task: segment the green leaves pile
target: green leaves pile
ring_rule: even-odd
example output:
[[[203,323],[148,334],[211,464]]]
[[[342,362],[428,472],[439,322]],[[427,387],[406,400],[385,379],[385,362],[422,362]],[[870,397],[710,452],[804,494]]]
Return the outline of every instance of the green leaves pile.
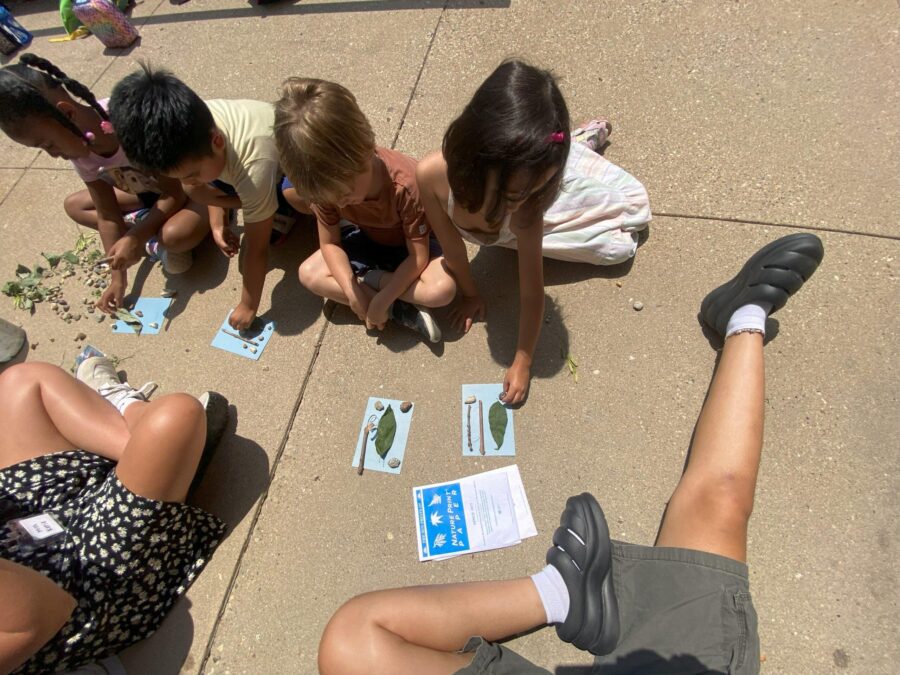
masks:
[[[375,449],[379,456],[384,459],[390,450],[394,441],[397,427],[395,414],[391,405],[388,405],[378,422],[375,443]]]
[[[19,264],[15,271],[15,279],[6,282],[0,288],[0,292],[12,298],[14,307],[33,312],[36,303],[51,300],[57,295],[60,289],[59,285],[46,285],[46,280],[52,270],[56,270],[61,263],[65,263],[67,269],[82,263],[92,264],[102,257],[102,251],[92,246],[94,239],[81,234],[72,249],[59,254],[41,253],[50,269],[37,265],[32,268]]]

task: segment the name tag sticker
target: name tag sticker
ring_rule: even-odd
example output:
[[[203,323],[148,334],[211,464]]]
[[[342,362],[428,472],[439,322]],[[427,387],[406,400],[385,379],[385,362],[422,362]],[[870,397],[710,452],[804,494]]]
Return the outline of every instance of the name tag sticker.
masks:
[[[9,526],[20,542],[33,546],[41,546],[52,542],[61,537],[65,534],[65,529],[53,515],[44,513],[9,521]]]

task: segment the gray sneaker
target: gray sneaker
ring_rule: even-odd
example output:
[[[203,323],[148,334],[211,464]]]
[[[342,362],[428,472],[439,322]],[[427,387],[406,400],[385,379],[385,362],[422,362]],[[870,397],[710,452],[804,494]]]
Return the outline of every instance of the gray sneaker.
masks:
[[[93,347],[86,347],[85,351],[76,360],[76,367],[75,378],[89,386],[115,406],[117,410],[122,411],[122,405],[126,400],[134,399],[146,402],[158,386],[155,382],[148,382],[138,389],[133,388],[130,384],[121,381],[111,360]]]
[[[436,343],[442,339],[442,333],[433,316],[427,308],[414,305],[405,301],[395,300],[390,309],[390,318],[396,323],[420,333],[427,337],[430,342]]]

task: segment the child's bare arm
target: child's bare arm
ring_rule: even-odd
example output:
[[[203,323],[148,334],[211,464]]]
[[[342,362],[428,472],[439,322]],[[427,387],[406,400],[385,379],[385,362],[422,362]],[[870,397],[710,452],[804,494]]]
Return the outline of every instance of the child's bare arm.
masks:
[[[321,252],[329,271],[347,298],[352,310],[360,320],[365,321],[369,306],[369,297],[360,288],[355,279],[348,257],[341,244],[340,231],[339,225],[329,225],[318,218],[317,223]]]
[[[456,279],[459,289],[463,296],[474,297],[478,296],[479,292],[470,268],[466,247],[461,237],[450,220],[437,194],[439,184],[446,181],[446,166],[440,153],[433,153],[418,164],[416,174],[420,197],[430,225],[442,247],[448,268]]]
[[[520,297],[520,310],[518,336],[516,353],[513,362],[504,379],[504,402],[510,405],[521,403],[527,394],[529,386],[531,365],[541,329],[544,305],[543,258],[542,249],[543,227],[543,215],[538,211],[522,213],[516,220],[524,225],[513,227],[517,238]]]
[[[381,329],[387,321],[389,306],[401,295],[419,278],[429,263],[429,237],[423,237],[416,239],[407,239],[406,243],[409,254],[391,275],[387,284],[370,300],[367,316],[367,326]]]
[[[104,252],[115,259],[110,264],[112,271],[109,285],[98,300],[97,306],[102,312],[111,313],[121,306],[128,282],[125,261],[141,255],[140,246],[134,238],[120,242],[126,232],[123,217],[111,185],[101,180],[86,183],[89,192],[97,213],[97,226]]]
[[[184,188],[190,199],[198,203],[227,209],[228,208],[236,209],[241,208],[242,204],[239,196],[235,195],[227,195],[212,186],[204,184]]]
[[[172,216],[184,207],[188,199],[179,181],[169,178],[160,176],[157,181],[162,193],[158,200],[141,220],[128,230],[128,236],[134,237],[139,243],[138,260],[143,252],[143,247],[150,238],[159,232],[164,223]]]
[[[11,672],[32,656],[60,630],[75,609],[76,603],[73,597],[45,576],[19,564],[0,559],[0,672]]]
[[[243,279],[241,302],[233,311],[229,319],[229,325],[238,330],[248,329],[255,317],[260,303],[268,268],[268,250],[270,237],[273,225],[273,216],[262,221],[246,224],[243,245],[244,250],[242,275]]]

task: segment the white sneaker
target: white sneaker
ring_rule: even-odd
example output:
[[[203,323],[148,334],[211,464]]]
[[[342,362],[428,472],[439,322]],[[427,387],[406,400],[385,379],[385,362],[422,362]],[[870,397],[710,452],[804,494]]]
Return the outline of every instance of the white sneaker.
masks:
[[[152,381],[145,384],[139,389],[135,389],[126,382],[121,381],[111,360],[94,348],[90,348],[95,355],[88,356],[77,363],[75,377],[86,384],[115,406],[121,414],[129,404],[137,400],[146,402],[158,386]]]

